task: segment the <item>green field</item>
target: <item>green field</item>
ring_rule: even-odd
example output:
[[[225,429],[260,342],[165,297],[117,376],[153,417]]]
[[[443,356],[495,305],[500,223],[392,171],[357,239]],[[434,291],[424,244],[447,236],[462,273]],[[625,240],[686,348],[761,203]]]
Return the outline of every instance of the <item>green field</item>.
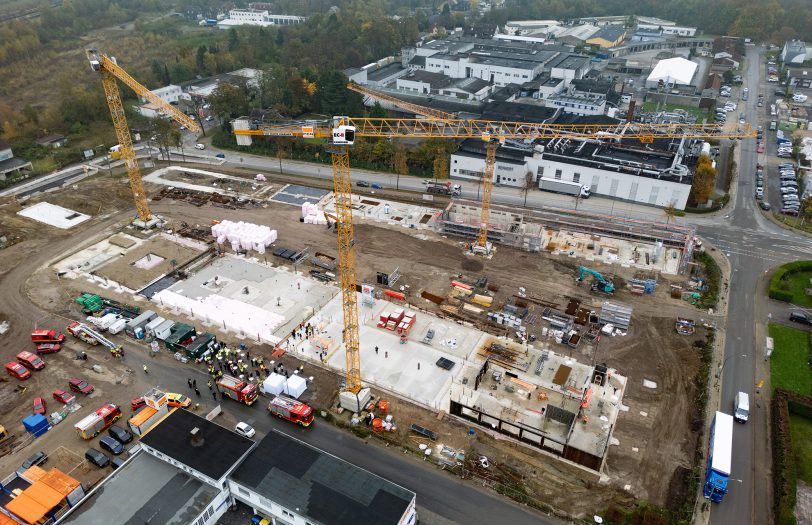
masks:
[[[812,271],[800,271],[786,276],[784,280],[790,284],[790,288],[789,290],[792,294],[792,299],[790,303],[802,306],[812,306],[812,296],[806,295],[805,290],[807,288],[812,288],[812,284],[809,279],[812,278]]]
[[[659,111],[673,111],[677,109],[684,110],[695,116],[698,122],[703,122],[708,116],[707,110],[701,108],[690,106],[685,106],[669,104],[660,104]],[[648,112],[652,112],[657,111],[657,102],[649,101],[643,103],[643,111]]]
[[[797,473],[797,478],[812,486],[812,421],[799,415],[790,413],[790,424],[792,447],[795,458]]]
[[[774,349],[771,359],[771,385],[773,389],[782,388],[804,395],[812,395],[812,372],[809,366],[810,355],[809,350],[809,332],[778,324],[769,324],[769,333],[774,341]]]

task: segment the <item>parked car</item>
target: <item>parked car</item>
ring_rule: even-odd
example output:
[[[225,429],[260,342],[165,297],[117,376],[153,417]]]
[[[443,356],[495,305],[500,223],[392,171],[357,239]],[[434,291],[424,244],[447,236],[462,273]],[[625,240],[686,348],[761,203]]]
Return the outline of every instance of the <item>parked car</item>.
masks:
[[[771,208],[770,204],[766,202],[761,202],[760,205],[761,209],[767,211],[769,211]]]
[[[200,143],[196,143],[198,144],[195,144],[195,149],[199,150],[203,150],[206,148],[205,144]]]
[[[21,467],[24,471],[33,466],[38,466],[43,464],[47,462],[48,456],[44,452],[40,451],[35,453],[30,456],[22,463]]]
[[[757,147],[757,153],[764,153],[765,151],[765,146],[763,143],[759,143]]]
[[[93,448],[89,448],[85,454],[85,458],[91,463],[96,466],[100,468],[106,467],[110,462],[109,458],[105,454],[100,451]]]
[[[62,347],[60,343],[42,343],[37,345],[36,350],[38,354],[43,354],[56,353],[60,351]]]
[[[84,380],[79,378],[71,378],[69,381],[69,385],[71,390],[85,394],[90,394],[94,392],[94,388],[91,384]]]
[[[28,369],[37,371],[42,370],[45,366],[45,362],[37,355],[31,352],[24,351],[19,353],[18,353],[16,357],[19,362]]]
[[[119,455],[125,450],[121,442],[114,438],[110,436],[104,436],[99,439],[99,446],[103,449],[109,452],[114,455]]]
[[[372,189],[383,189],[383,186],[377,183],[372,183],[371,186]]]
[[[370,184],[366,181],[360,180],[362,181],[357,181],[356,184],[357,187],[365,187],[365,188],[370,186]]]
[[[799,210],[795,208],[782,208],[781,213],[786,215],[797,216],[799,215]]]
[[[812,325],[812,315],[806,313],[801,311],[793,311],[790,315],[789,319],[794,322],[802,323],[803,324]]]
[[[6,364],[6,370],[8,374],[17,379],[22,380],[26,380],[31,377],[31,373],[24,366],[17,362],[10,362]]]
[[[63,390],[59,389],[52,392],[52,397],[57,401],[64,404],[68,404],[75,401],[75,396]]]
[[[113,425],[109,428],[108,433],[109,435],[114,438],[121,443],[124,444],[128,443],[133,440],[133,435],[127,430],[117,425]]]
[[[33,413],[37,414],[46,415],[46,403],[42,397],[36,397],[33,401]]]
[[[121,458],[119,457],[115,457],[110,460],[110,466],[111,466],[113,470],[115,470],[121,466],[123,465],[126,460],[126,459]]]
[[[131,411],[135,411],[144,406],[146,406],[146,402],[144,396],[140,396],[131,400]]]
[[[225,155],[223,153],[219,153],[215,155],[215,157],[223,159],[225,159]]]
[[[235,430],[236,432],[248,438],[255,436],[255,431],[253,427],[244,422],[240,422],[236,425]]]

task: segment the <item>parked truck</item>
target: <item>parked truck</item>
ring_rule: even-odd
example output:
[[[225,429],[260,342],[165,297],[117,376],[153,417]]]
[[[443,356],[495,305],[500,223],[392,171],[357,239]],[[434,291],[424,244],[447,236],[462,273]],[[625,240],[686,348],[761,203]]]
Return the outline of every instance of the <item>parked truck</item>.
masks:
[[[234,400],[250,406],[257,400],[258,395],[254,385],[242,380],[229,375],[223,375],[217,382],[218,387],[220,387],[222,394]]]
[[[546,178],[539,178],[539,190],[570,195],[582,198],[589,198],[591,192],[589,187],[575,182]]]
[[[37,343],[63,343],[66,337],[65,334],[56,330],[33,330],[31,336],[32,342]]]
[[[81,420],[75,426],[75,430],[83,439],[88,440],[93,438],[119,420],[122,416],[120,408],[113,404],[106,404]]]
[[[454,185],[450,182],[444,182],[430,181],[426,188],[426,192],[432,194],[437,194],[455,196],[459,196],[461,193],[461,185]]]
[[[306,404],[293,398],[282,395],[276,395],[269,403],[268,410],[271,414],[283,419],[293,422],[305,427],[310,426],[314,419],[314,413],[312,408]]]

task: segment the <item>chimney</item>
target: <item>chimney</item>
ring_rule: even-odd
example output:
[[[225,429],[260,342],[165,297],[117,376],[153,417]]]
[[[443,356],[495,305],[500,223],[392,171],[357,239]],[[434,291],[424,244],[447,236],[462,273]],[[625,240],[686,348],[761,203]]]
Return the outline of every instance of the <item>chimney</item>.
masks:
[[[204,443],[204,438],[202,437],[200,429],[197,426],[190,431],[190,445],[193,447],[201,447]]]

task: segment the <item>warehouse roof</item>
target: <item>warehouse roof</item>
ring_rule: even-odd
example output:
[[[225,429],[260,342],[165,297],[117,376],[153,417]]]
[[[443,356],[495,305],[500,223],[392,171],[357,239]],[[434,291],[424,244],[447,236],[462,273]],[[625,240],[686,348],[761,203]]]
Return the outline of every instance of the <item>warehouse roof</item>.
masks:
[[[231,470],[236,464],[254,445],[253,441],[234,432],[209,421],[186,410],[175,410],[141,438],[141,443],[169,457],[190,467],[215,480],[219,480]],[[199,440],[191,440],[192,429],[198,429]]]
[[[379,525],[397,524],[410,507],[415,497],[414,493],[387,480],[275,430],[267,434],[236,471],[230,476],[231,480],[288,509],[296,509],[299,514],[318,522],[339,525],[374,524]]]
[[[608,25],[602,27],[587,40],[602,39],[611,42],[615,42],[621,38],[626,33],[626,29],[624,27],[616,25]]]

